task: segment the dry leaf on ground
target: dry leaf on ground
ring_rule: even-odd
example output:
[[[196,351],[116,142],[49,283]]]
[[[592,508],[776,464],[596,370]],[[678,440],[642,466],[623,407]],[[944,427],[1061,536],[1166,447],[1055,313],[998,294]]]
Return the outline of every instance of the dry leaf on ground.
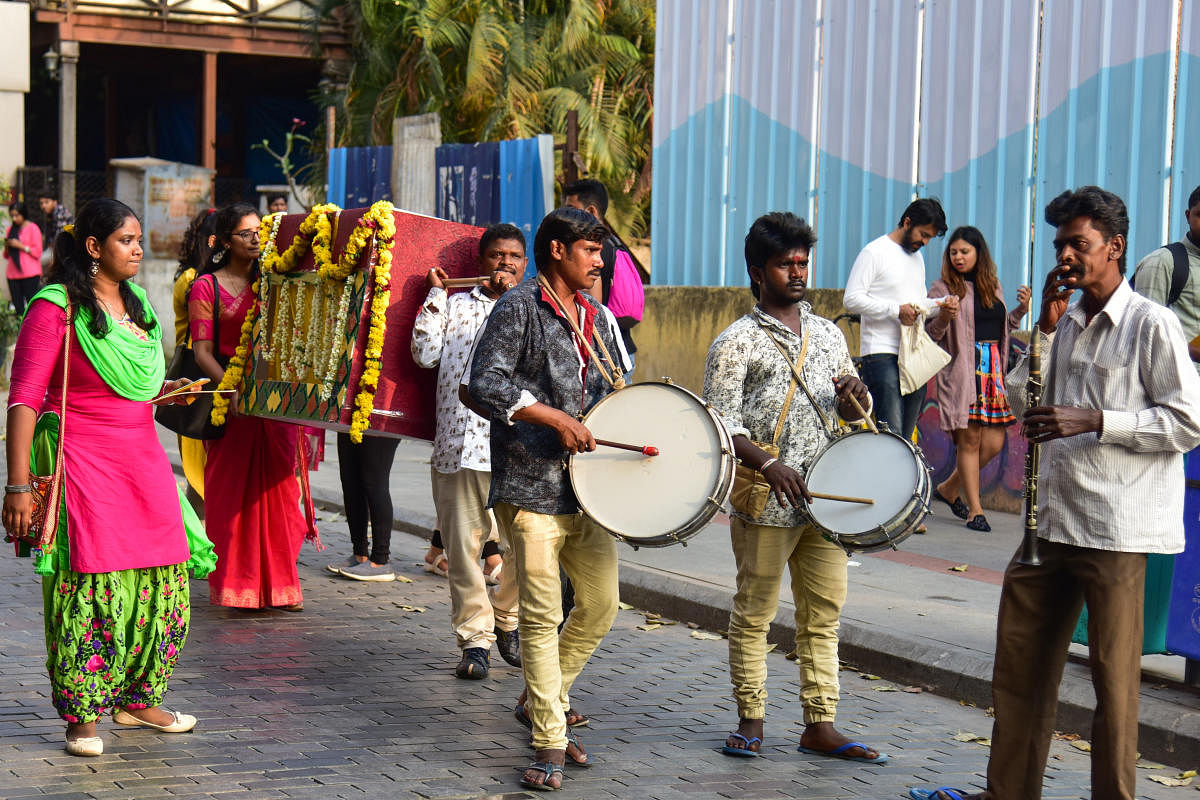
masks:
[[[657,623],[649,623],[645,624],[636,626],[638,630],[649,631],[655,630],[663,626]]]
[[[923,692],[923,688],[919,686],[908,686],[904,687],[902,691],[906,693],[918,694]]]
[[[1075,733],[1064,733],[1055,731],[1051,739],[1061,741],[1071,742],[1079,740],[1081,736]]]
[[[962,572],[966,572],[970,566],[967,564],[961,564],[954,566],[948,568],[948,571]]]
[[[967,732],[959,731],[951,736],[954,741],[979,744],[985,746],[991,746],[991,738]]]
[[[1175,787],[1182,787],[1191,785],[1192,781],[1191,777],[1186,778],[1166,776],[1156,775],[1150,775],[1148,779],[1166,786]]]
[[[1149,761],[1139,760],[1136,765],[1137,768],[1150,770],[1167,769],[1167,766],[1159,763]]]
[[[413,579],[407,577],[402,575],[395,575],[395,581],[403,583],[413,583]]]
[[[859,676],[862,679],[870,681],[881,680],[880,676],[867,673],[860,673]]]
[[[701,640],[719,640],[722,638],[720,635],[706,631],[700,630],[693,630],[690,634],[690,638]]]
[[[1092,752],[1092,747],[1089,741],[1079,739],[1079,740],[1069,742],[1071,746],[1083,752]]]
[[[895,692],[899,691],[896,687],[892,686],[884,685],[882,686],[874,687],[874,691],[881,692]]]
[[[424,612],[427,609],[423,607],[409,605],[405,604],[396,603],[395,605],[402,610],[407,612],[420,613]]]
[[[622,610],[632,610],[635,608],[633,605],[623,602],[618,602],[618,608]]]

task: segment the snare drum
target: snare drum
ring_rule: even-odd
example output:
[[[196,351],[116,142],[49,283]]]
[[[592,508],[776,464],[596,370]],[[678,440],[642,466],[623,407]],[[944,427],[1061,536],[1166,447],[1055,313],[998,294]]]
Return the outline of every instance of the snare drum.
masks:
[[[892,547],[913,533],[928,514],[932,489],[931,471],[920,450],[903,437],[885,430],[876,434],[866,430],[857,430],[840,436],[827,444],[810,464],[805,480],[809,491],[874,499],[874,505],[816,499],[807,508],[811,519],[827,538],[843,547],[849,553],[857,550],[868,552]]]
[[[701,531],[724,504],[732,487],[735,464],[732,440],[717,416],[702,400],[689,391],[667,381],[638,383],[616,391],[599,400],[582,420],[596,438],[659,448],[659,455],[653,457],[599,445],[595,451],[575,454],[570,459],[569,474],[580,507],[591,519],[618,539],[634,546],[661,547],[681,542]]]

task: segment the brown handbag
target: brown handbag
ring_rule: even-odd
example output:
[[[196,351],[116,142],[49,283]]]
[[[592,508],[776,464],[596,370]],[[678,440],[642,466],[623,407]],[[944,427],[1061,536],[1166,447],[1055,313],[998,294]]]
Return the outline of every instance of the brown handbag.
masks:
[[[66,330],[64,336],[62,398],[59,420],[59,427],[54,468],[52,474],[44,476],[30,474],[31,498],[33,503],[32,518],[28,531],[24,536],[7,533],[4,540],[16,543],[19,551],[22,544],[45,551],[54,547],[59,519],[58,511],[64,469],[63,448],[67,391],[69,372],[70,342],[73,328],[73,307],[68,304]]]
[[[736,467],[734,481],[730,496],[730,503],[733,509],[753,519],[757,519],[763,512],[771,496],[771,488],[762,472],[740,463]],[[806,325],[801,349],[781,412],[770,443],[751,441],[752,444],[766,452],[770,458],[778,458],[779,454],[778,440],[781,435],[797,386],[795,375],[799,373],[805,359],[808,345],[808,329]]]

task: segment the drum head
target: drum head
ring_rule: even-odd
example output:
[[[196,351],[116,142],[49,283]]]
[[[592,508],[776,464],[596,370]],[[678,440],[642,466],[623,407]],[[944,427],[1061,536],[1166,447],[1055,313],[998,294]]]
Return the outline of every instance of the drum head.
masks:
[[[808,509],[813,519],[824,530],[844,534],[863,533],[882,526],[887,527],[912,501],[920,480],[918,470],[923,469],[914,451],[898,435],[882,432],[878,435],[865,431],[848,434],[834,441],[820,454],[810,468],[806,481],[809,491],[873,499],[874,505],[815,499]]]
[[[683,530],[703,512],[709,498],[719,491],[729,459],[723,457],[721,428],[699,399],[681,387],[655,382],[630,385],[601,399],[583,420],[596,438],[658,448],[661,454],[651,457],[605,446],[571,457],[570,476],[580,507],[598,524],[635,544]]]

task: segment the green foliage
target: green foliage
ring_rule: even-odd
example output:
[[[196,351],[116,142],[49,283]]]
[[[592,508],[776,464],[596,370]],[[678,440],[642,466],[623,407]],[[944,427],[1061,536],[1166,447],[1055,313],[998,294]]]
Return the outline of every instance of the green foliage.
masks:
[[[355,59],[344,98],[338,99],[345,112],[337,133],[340,146],[389,144],[394,117],[438,111],[446,142],[490,141],[553,133],[558,143],[565,140],[567,113],[578,111],[583,174],[603,180],[613,197],[609,220],[628,235],[643,234],[648,225],[655,14],[655,0],[327,0],[322,13],[340,20],[350,30]]]
[[[10,301],[0,301],[0,342],[13,343],[16,339],[21,323],[22,317],[16,313],[16,309]]]

